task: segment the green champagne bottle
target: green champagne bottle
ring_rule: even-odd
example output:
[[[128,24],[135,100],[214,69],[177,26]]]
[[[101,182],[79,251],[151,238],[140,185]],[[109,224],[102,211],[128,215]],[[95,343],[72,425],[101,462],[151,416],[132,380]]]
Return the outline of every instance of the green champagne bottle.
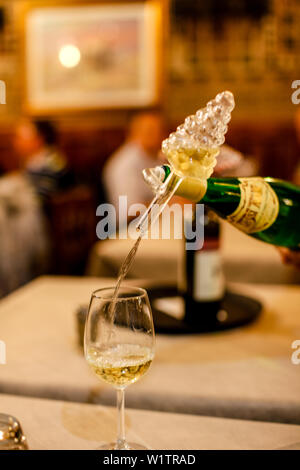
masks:
[[[185,177],[175,193],[192,201],[204,203],[218,215],[246,234],[270,244],[287,247],[293,250],[300,250],[300,187],[285,181],[269,177],[249,177],[237,178],[233,177],[219,178],[210,177],[207,181],[195,178]],[[169,165],[163,165],[160,169],[160,178],[163,183],[171,172]]]

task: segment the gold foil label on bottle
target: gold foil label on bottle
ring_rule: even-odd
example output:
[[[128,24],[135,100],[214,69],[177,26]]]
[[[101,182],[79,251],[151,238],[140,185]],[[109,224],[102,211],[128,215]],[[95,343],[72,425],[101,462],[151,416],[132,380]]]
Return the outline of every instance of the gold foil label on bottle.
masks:
[[[277,195],[270,185],[262,178],[239,178],[240,184],[240,202],[237,208],[227,219],[234,226],[247,233],[256,233],[267,229],[273,224],[277,217],[279,210],[279,203]]]

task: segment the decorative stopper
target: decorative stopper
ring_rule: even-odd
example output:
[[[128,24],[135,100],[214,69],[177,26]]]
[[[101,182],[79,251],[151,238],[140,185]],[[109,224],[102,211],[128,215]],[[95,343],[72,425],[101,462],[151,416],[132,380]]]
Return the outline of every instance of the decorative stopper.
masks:
[[[185,119],[184,123],[179,126],[176,131],[163,141],[162,146],[162,150],[167,157],[174,171],[180,176],[184,177],[189,176],[204,179],[208,179],[213,172],[213,169],[216,164],[216,157],[219,152],[219,147],[224,143],[227,130],[227,125],[231,118],[231,113],[235,106],[233,94],[229,91],[225,91],[220,93],[212,100],[207,103],[206,107],[197,111],[195,115],[191,115]]]

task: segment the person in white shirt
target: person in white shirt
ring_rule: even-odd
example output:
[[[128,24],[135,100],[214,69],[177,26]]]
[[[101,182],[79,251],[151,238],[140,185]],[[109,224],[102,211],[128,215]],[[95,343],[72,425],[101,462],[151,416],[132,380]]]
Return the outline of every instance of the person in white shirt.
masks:
[[[137,114],[130,123],[128,136],[125,142],[108,160],[103,169],[102,178],[108,202],[114,205],[118,215],[119,200],[119,196],[127,196],[128,208],[131,204],[138,203],[148,204],[154,198],[150,188],[144,181],[142,177],[142,169],[152,167],[160,164],[160,151],[161,143],[165,135],[164,126],[164,122],[161,115],[155,112],[147,112]]]

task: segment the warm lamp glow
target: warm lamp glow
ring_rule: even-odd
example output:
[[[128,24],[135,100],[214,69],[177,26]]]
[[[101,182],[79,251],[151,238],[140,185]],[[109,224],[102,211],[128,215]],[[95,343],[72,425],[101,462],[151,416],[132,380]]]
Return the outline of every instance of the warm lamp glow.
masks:
[[[69,44],[67,45],[62,46],[59,52],[59,60],[61,64],[65,67],[70,68],[77,66],[80,61],[81,57],[81,54],[79,48],[71,44]]]

